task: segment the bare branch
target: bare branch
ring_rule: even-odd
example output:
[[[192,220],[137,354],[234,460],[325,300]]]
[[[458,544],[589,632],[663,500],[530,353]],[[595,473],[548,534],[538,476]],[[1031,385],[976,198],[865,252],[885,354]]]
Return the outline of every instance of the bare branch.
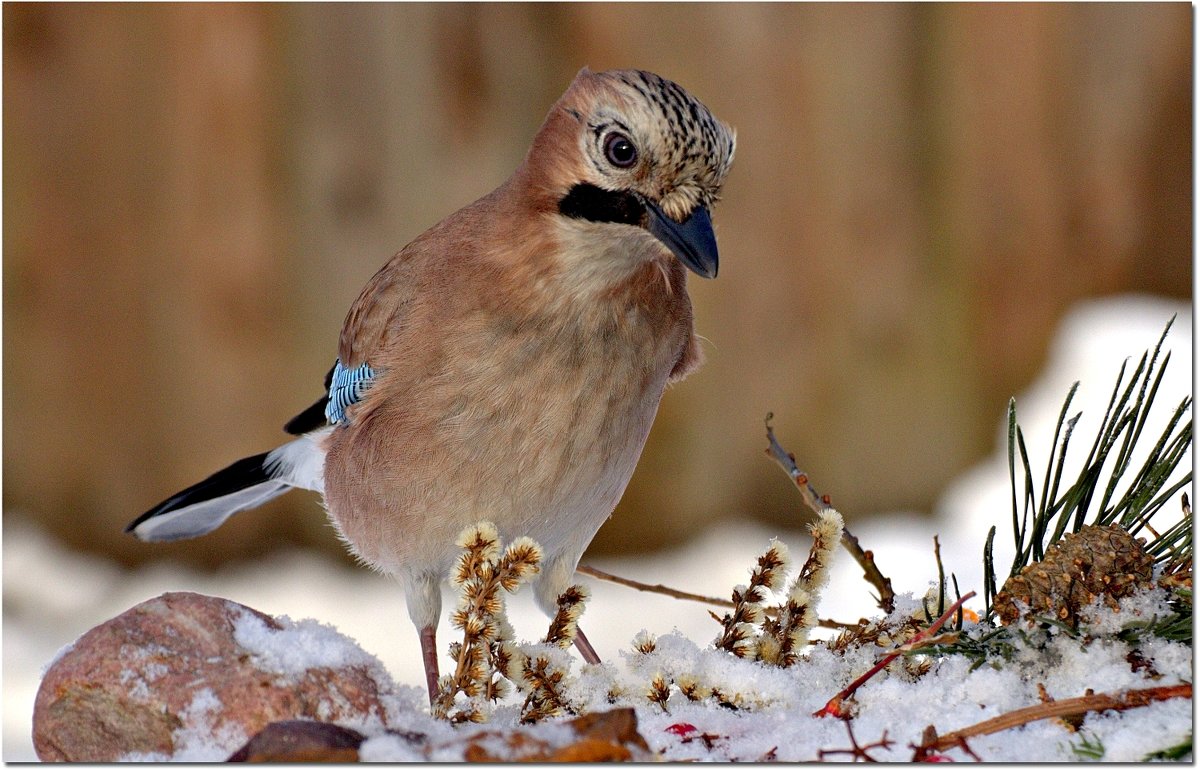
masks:
[[[602,580],[607,581],[645,592],[656,593],[671,597],[724,607],[732,608],[734,604],[731,600],[696,594],[679,590],[660,584],[648,584],[614,575],[587,565],[580,565],[576,567],[576,572]]]
[[[768,413],[765,420],[769,448],[765,451],[788,475],[799,490],[804,501],[814,513],[818,514],[831,507],[829,497],[820,495],[810,483],[806,474],[797,467],[794,455],[783,448],[776,439],[770,422],[773,418],[773,413]],[[887,613],[891,613],[895,607],[894,600],[895,596],[890,579],[883,575],[874,562],[873,552],[863,549],[856,538],[848,528],[844,528],[841,543],[864,570],[864,578],[879,592],[878,605]]]
[[[676,589],[660,584],[649,584],[618,576],[587,565],[579,565],[576,569],[577,573],[624,586],[640,591],[660,594],[677,599],[687,600],[722,607],[733,608],[734,604],[731,600],[696,594]],[[834,629],[845,629],[852,628],[858,625],[826,619],[822,619],[818,621],[818,626]]]

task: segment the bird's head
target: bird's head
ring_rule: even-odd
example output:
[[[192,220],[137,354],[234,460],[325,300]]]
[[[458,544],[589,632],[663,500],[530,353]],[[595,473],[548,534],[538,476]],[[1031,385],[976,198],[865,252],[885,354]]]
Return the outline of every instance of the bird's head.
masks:
[[[688,268],[707,279],[717,276],[718,254],[710,214],[733,159],[736,133],[679,85],[651,73],[637,70],[618,70],[596,73],[583,69],[551,110],[526,159],[526,166],[537,179],[542,198],[556,215],[576,223],[637,228],[653,236]]]

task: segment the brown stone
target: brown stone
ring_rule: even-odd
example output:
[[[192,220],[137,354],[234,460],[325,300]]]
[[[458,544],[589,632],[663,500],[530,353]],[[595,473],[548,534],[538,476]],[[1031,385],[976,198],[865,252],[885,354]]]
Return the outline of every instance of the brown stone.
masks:
[[[273,722],[258,733],[229,758],[229,762],[293,762],[358,762],[358,749],[365,737],[357,731],[330,723],[298,720]]]
[[[467,738],[463,750],[464,758],[470,762],[531,762],[536,761],[569,762],[645,761],[653,758],[645,739],[638,733],[636,714],[632,708],[620,708],[605,712],[588,714],[570,721],[566,724],[574,729],[574,740],[558,746],[520,731],[504,734],[494,731],[484,731]],[[497,754],[497,746],[504,746],[503,754]]]
[[[191,593],[169,593],[140,604],[86,633],[47,670],[36,697],[33,724],[34,747],[41,760],[111,762],[133,753],[172,756],[198,741],[220,760],[272,722],[307,718],[312,720],[386,723],[386,708],[381,701],[394,687],[382,668],[361,663],[332,667],[319,665],[283,673],[235,640],[235,624],[251,614],[272,630],[285,630],[285,624],[235,602]]]

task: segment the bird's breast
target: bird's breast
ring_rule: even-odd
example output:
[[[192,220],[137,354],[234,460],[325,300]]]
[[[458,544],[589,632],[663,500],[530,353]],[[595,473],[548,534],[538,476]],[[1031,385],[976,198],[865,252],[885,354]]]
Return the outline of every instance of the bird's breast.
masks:
[[[453,560],[453,540],[462,527],[487,518],[496,523],[506,538],[529,534],[550,554],[581,551],[617,503],[637,463],[669,375],[692,334],[692,319],[682,275],[673,277],[659,265],[647,264],[646,269],[582,302],[561,291],[542,302],[481,302],[439,322],[438,328],[409,329],[413,366],[394,365],[382,373],[364,401],[363,418],[335,432],[326,462],[326,501],[344,536],[367,561],[393,573],[412,565],[414,553],[437,554],[439,564]]]
[[[481,314],[475,334],[466,334],[463,347],[473,354],[461,361],[450,381],[460,385],[443,422],[466,443],[513,450],[508,473],[568,497],[585,484],[613,482],[623,488],[653,420],[666,380],[691,332],[691,317],[682,288],[671,288],[656,266],[622,285],[614,285],[584,301],[551,303],[535,308],[511,307]]]

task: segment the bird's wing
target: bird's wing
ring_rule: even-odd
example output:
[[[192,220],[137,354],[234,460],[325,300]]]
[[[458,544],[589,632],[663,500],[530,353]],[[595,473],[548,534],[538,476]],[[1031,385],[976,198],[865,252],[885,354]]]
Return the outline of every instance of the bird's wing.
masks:
[[[382,267],[366,285],[349,310],[340,335],[338,353],[339,360],[347,370],[354,370],[365,364],[371,364],[388,341],[389,334],[403,324],[403,319],[412,309],[419,290],[415,275],[420,253],[416,241]]]
[[[338,359],[324,378],[325,393],[310,406],[290,420],[284,427],[290,434],[301,435],[342,420],[348,406],[359,400],[377,372],[371,364],[387,341],[388,335],[410,310],[417,290],[412,277],[414,261],[410,249],[395,256],[372,277],[349,310],[339,340]]]

